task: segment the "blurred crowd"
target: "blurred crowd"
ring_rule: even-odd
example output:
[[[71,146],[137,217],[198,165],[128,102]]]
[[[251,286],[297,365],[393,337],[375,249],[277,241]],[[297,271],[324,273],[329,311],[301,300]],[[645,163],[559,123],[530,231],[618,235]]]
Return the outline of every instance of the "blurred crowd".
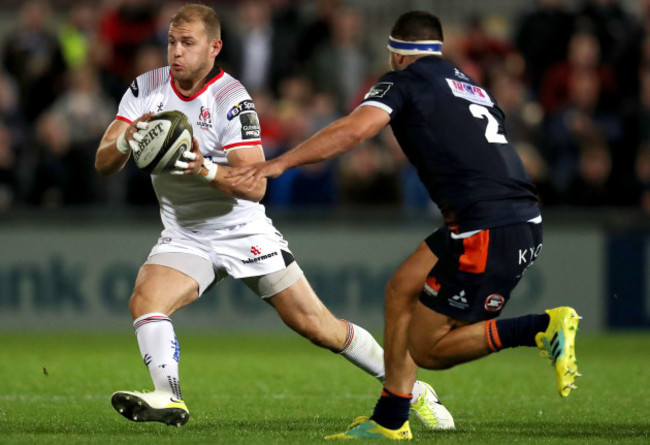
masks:
[[[443,23],[446,36],[442,54],[491,91],[506,114],[507,137],[514,143],[539,191],[542,206],[627,207],[650,211],[650,0],[638,0],[638,11],[627,11],[619,0],[583,0],[571,8],[561,0],[522,2],[521,11],[515,17],[469,16],[461,23]],[[40,0],[28,0],[17,6],[13,26],[0,40],[0,213],[21,206],[52,208],[85,205],[155,205],[150,179],[129,163],[124,172],[107,179],[98,177],[93,168],[95,152],[101,136],[114,117],[122,95],[137,75],[165,64],[169,16],[181,3],[152,0],[106,0],[95,2],[72,2],[65,8]],[[374,81],[388,68],[385,41],[376,41],[363,12],[342,0],[244,0],[235,2],[212,2],[222,18],[224,48],[217,60],[220,66],[243,82],[254,99],[262,126],[262,138],[267,158],[274,158],[356,107]],[[271,207],[395,206],[408,211],[430,208],[429,198],[388,130],[337,160],[295,169],[270,182],[264,203]]]

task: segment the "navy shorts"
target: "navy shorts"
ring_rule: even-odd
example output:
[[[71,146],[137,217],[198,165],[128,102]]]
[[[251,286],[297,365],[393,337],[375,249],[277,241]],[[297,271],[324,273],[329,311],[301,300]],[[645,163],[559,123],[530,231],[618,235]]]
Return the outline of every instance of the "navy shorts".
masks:
[[[542,251],[542,225],[528,222],[483,230],[469,237],[461,239],[452,238],[450,230],[445,227],[438,229],[424,241],[439,260],[429,273],[425,286],[420,296],[420,301],[426,306],[439,313],[470,322],[474,322],[491,319],[498,316],[510,297],[511,292],[520,280],[526,268],[532,264]]]

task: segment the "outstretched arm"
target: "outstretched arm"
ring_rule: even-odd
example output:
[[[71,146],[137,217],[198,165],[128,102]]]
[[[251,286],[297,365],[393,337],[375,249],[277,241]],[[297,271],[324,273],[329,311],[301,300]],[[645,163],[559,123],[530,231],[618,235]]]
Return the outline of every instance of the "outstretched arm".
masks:
[[[379,108],[371,106],[364,106],[356,109],[349,115],[334,122],[291,150],[272,160],[230,170],[226,175],[233,185],[251,181],[251,187],[267,177],[277,177],[290,168],[306,164],[321,162],[347,152],[363,141],[374,136],[391,121],[387,112]]]

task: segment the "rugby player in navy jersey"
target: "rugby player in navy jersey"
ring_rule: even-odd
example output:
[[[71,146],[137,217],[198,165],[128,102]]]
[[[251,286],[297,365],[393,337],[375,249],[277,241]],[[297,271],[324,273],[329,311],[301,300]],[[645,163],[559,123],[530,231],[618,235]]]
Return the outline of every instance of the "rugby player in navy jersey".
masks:
[[[491,95],[460,69],[442,58],[443,33],[439,18],[427,12],[411,11],[399,17],[392,29],[388,44],[391,71],[380,78],[353,112],[331,124],[292,150],[275,159],[234,169],[226,175],[234,186],[250,180],[252,184],[281,174],[289,168],[332,158],[350,150],[390,124],[398,142],[444,217],[445,225],[431,233],[400,266],[387,284],[385,298],[385,386],[371,417],[360,417],[343,433],[327,437],[333,439],[368,438],[410,439],[412,435],[408,422],[410,390],[416,378],[417,366],[428,369],[445,369],[515,346],[537,346],[550,360],[555,369],[558,392],[564,397],[569,395],[578,374],[574,346],[579,316],[574,309],[567,306],[549,309],[546,313],[496,320],[527,267],[531,266],[542,250],[542,226],[536,191],[504,130],[504,115]]]

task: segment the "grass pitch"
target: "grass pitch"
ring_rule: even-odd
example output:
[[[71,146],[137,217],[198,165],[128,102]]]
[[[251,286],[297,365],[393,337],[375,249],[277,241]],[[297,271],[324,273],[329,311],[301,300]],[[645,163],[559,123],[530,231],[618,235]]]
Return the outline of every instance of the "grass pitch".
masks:
[[[177,329],[182,348],[181,377],[183,394],[193,417],[182,429],[155,424],[129,422],[112,410],[109,395],[118,389],[139,390],[152,389],[132,333],[1,333],[0,374],[3,385],[0,395],[0,443],[133,444],[285,444],[325,443],[323,436],[342,431],[356,415],[370,414],[381,389],[379,384],[342,358],[313,346],[294,334],[272,334],[192,333]],[[579,336],[576,347],[582,377],[577,382],[579,389],[563,400],[556,392],[553,368],[532,347],[507,350],[481,360],[441,372],[421,371],[419,378],[431,383],[455,418],[457,430],[449,432],[426,432],[415,418],[411,419],[414,441],[441,444],[491,444],[530,443],[551,444],[650,443],[650,333]]]

